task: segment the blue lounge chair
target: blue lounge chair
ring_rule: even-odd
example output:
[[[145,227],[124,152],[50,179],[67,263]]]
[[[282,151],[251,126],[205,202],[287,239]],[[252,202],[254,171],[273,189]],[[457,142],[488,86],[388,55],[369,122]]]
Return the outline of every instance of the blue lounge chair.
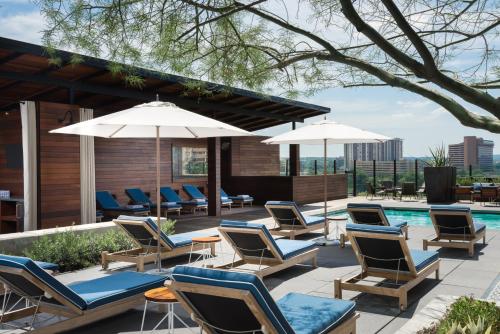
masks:
[[[423,244],[424,251],[430,246],[468,249],[469,256],[474,256],[474,245],[479,239],[483,238],[483,244],[485,244],[486,225],[473,222],[471,211],[469,207],[447,206],[432,206],[430,210],[430,215],[436,234],[436,238],[430,240],[424,239]]]
[[[30,304],[25,308],[15,309],[2,315],[2,321],[9,322],[26,317],[32,316],[32,326],[37,325],[36,320],[37,313],[47,313],[56,315],[67,319],[55,323],[51,323],[45,327],[35,328],[35,333],[58,333],[79,327],[129,310],[143,303],[143,295],[146,290],[163,286],[165,280],[162,276],[131,272],[123,272],[99,278],[66,285],[62,283],[55,277],[49,274],[29,258],[3,255],[0,259],[0,278],[13,292],[29,300]]]
[[[405,221],[389,221],[386,215],[382,206],[378,204],[354,203],[347,203],[347,210],[351,218],[353,223],[358,224],[376,225],[391,226],[397,227],[402,229],[405,235],[406,239],[408,239],[408,223]]]
[[[197,210],[202,210],[207,211],[208,205],[207,201],[186,201],[182,200],[178,194],[170,187],[160,187],[160,193],[162,198],[168,202],[174,202],[182,206],[182,209],[189,211],[193,213]]]
[[[291,201],[268,201],[265,205],[265,207],[274,220],[277,226],[270,230],[271,234],[276,235],[289,237],[291,239],[295,239],[295,236],[319,230],[324,228],[324,218],[322,217],[304,215],[300,210],[295,202]]]
[[[104,212],[104,216],[114,218],[122,214],[134,215],[143,216],[147,216],[150,214],[150,210],[142,205],[121,206],[113,197],[110,192],[106,191],[96,191],[96,200],[98,207]]]
[[[235,204],[240,204],[242,208],[246,204],[252,206],[253,204],[254,198],[248,195],[244,195],[230,196],[221,188],[220,190],[221,196],[221,200],[223,201],[226,199],[232,200]]]
[[[335,279],[334,284],[336,298],[341,298],[343,290],[349,290],[395,297],[399,297],[399,306],[401,310],[405,310],[407,306],[407,292],[417,285],[434,272],[438,280],[440,259],[436,251],[409,250],[401,228],[392,226],[357,224],[347,224],[346,228],[347,234],[358,261],[361,266],[361,272],[345,280]],[[396,282],[384,281],[375,286],[364,284],[361,281],[370,276],[388,279]]]
[[[122,261],[136,264],[137,271],[144,271],[144,264],[156,261],[157,257],[157,235],[158,227],[154,219],[150,217],[120,216],[112,221],[129,235],[137,246],[133,249],[111,253],[104,251],[101,256],[103,269],[107,269],[110,261]],[[161,258],[165,259],[187,254],[192,251],[196,251],[204,249],[204,244],[192,244],[192,238],[199,237],[217,236],[217,233],[196,232],[192,232],[168,235],[162,232],[160,234]],[[214,244],[210,244],[212,255],[215,254]]]
[[[183,184],[183,189],[188,195],[193,200],[203,201],[208,202],[208,201],[205,195],[196,187],[190,184]],[[233,201],[227,197],[224,197],[221,191],[221,207],[228,207],[230,210],[232,205]]]
[[[263,277],[303,262],[311,260],[314,267],[318,264],[316,261],[318,249],[313,242],[308,241],[281,239],[274,239],[265,225],[238,221],[223,220],[219,228],[221,233],[234,249],[235,253],[241,259],[237,261],[233,260],[231,264],[224,266],[225,268],[234,269],[246,264],[250,264],[259,265],[256,274]]]
[[[275,302],[259,276],[246,273],[182,266],[177,266],[173,272],[170,288],[176,294],[177,298],[205,333],[262,333],[285,334],[356,333],[356,319],[360,316],[355,311],[355,303],[351,301],[328,298],[295,293],[290,293]]]
[[[157,205],[139,188],[129,188],[124,191],[131,200],[133,204],[142,205],[151,209],[155,209],[156,211]],[[179,216],[182,206],[175,202],[162,202],[160,206],[161,211],[164,211],[166,217],[168,212],[176,212]]]

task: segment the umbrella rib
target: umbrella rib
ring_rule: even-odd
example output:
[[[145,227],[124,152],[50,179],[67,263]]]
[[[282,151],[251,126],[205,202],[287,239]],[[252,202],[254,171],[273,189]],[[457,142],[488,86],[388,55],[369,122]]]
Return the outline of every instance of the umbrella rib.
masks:
[[[115,135],[125,127],[127,126],[125,125],[123,125],[121,126],[108,137],[111,138]]]
[[[196,138],[200,137],[193,131],[188,127],[185,127],[187,131],[188,130],[195,138]]]

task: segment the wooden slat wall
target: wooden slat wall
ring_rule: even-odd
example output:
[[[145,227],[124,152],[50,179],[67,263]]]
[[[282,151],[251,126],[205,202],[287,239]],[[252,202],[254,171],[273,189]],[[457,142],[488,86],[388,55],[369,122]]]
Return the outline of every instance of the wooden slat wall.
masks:
[[[58,226],[66,226],[80,223],[80,138],[76,135],[51,134],[47,131],[64,126],[57,120],[63,118],[67,111],[71,110],[75,122],[79,121],[78,106],[44,102],[40,102],[38,107],[40,136],[39,141],[40,191],[39,196],[40,204],[39,208],[41,228],[50,228]]]
[[[293,196],[295,201],[302,204],[309,203],[320,202],[324,200],[324,191],[323,184],[324,186],[323,176],[297,176],[293,178]],[[328,175],[327,188],[327,192],[328,200],[338,199],[347,197],[347,174],[338,174],[334,175]]]
[[[95,138],[96,184],[96,190],[107,190],[116,196],[118,201],[122,204],[126,204],[130,201],[125,192],[125,188],[140,187],[143,191],[154,194],[156,187],[156,151],[154,139],[117,139]],[[207,185],[207,177],[179,179],[172,180],[172,146],[206,147],[207,143],[206,139],[193,140],[189,139],[161,139],[161,186],[171,186],[177,190],[181,189],[183,183],[189,183],[203,188],[206,193]],[[187,195],[180,191],[181,197],[188,199]]]
[[[232,176],[278,176],[280,171],[279,145],[267,145],[260,142],[268,137],[257,136],[255,137],[236,137],[232,138],[231,152],[232,162]]]
[[[6,149],[6,145],[15,144],[22,145],[21,123],[20,112],[17,110],[6,113],[4,112],[0,113],[0,189],[9,190],[12,197],[23,197],[23,171],[22,166],[19,168],[7,168]]]

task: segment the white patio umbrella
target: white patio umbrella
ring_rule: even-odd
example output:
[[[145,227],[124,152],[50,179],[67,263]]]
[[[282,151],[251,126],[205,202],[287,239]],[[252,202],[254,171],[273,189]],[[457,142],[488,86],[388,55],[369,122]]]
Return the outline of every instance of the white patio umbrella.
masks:
[[[111,138],[156,138],[156,195],[158,232],[157,241],[158,271],[161,271],[160,242],[161,223],[160,210],[161,203],[160,190],[160,138],[197,138],[243,136],[254,136],[249,132],[230,125],[180,108],[169,102],[156,101],[138,105],[134,107],[90,120],[74,124],[50,131],[52,133],[71,134]]]
[[[325,226],[324,230],[326,240],[328,235],[327,204],[327,144],[371,143],[383,142],[392,138],[386,136],[364,130],[325,119],[297,129],[290,131],[262,141],[267,144],[287,144],[324,145],[324,171],[323,175],[324,179],[324,210]]]

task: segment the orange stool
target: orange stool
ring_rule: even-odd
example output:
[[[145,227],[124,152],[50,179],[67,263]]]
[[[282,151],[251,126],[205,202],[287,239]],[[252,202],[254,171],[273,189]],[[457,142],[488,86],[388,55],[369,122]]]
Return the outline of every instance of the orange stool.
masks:
[[[152,332],[158,328],[166,319],[167,321],[167,333],[174,333],[174,319],[176,319],[182,323],[185,327],[191,330],[189,326],[178,316],[174,312],[174,305],[178,302],[174,294],[170,291],[168,287],[162,287],[149,290],[144,294],[145,299],[145,303],[142,321],[141,326],[141,333],[143,333],[143,330],[145,319],[148,303],[163,304],[167,305],[167,313],[155,326],[151,331]]]
[[[191,262],[193,252],[193,248],[195,244],[202,244],[202,252],[194,262],[198,261],[201,257],[202,261],[202,267],[209,267],[206,262],[215,258],[215,244],[220,242],[221,247],[221,255],[222,253],[222,246],[221,241],[222,239],[218,236],[212,236],[208,237],[196,237],[192,238],[191,251],[190,250],[189,265]],[[213,267],[213,264],[210,266]]]

